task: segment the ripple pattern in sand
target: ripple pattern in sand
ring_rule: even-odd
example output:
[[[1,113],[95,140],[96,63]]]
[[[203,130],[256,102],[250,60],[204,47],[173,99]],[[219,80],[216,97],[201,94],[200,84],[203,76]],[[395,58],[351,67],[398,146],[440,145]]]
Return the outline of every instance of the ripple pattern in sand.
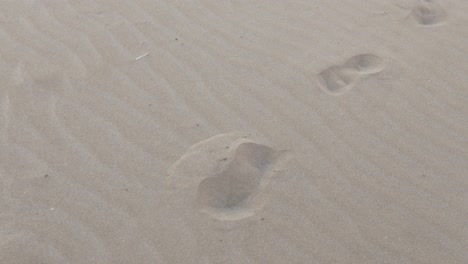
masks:
[[[468,258],[465,225],[468,181],[458,172],[467,170],[468,96],[462,79],[466,63],[463,21],[464,2],[417,1],[402,13],[383,1],[329,1],[288,3],[279,1],[99,1],[5,1],[0,11],[0,199],[0,263],[384,263],[465,263]],[[407,15],[422,28],[394,22]],[[223,135],[232,130],[254,131],[261,139],[242,133]],[[292,149],[295,158],[284,164],[285,154],[281,149]],[[171,187],[167,187],[165,173],[169,167]],[[319,88],[334,96],[353,90],[340,98],[321,93]]]

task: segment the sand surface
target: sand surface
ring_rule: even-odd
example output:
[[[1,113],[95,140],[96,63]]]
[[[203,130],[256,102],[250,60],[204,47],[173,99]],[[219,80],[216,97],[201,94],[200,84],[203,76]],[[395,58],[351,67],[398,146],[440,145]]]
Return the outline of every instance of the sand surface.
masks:
[[[315,0],[311,1],[235,0],[3,0],[0,7],[0,263],[110,263],[409,263],[468,264],[468,1],[460,0]]]

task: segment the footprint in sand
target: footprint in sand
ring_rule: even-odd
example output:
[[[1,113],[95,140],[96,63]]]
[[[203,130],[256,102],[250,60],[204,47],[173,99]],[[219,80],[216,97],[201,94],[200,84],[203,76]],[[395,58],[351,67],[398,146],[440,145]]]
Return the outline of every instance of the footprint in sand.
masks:
[[[215,136],[209,139],[196,144],[178,161],[172,167],[169,171],[168,181],[171,185],[188,190],[186,193],[192,195],[198,209],[213,218],[220,220],[239,220],[251,216],[263,206],[266,201],[266,194],[270,181],[274,175],[289,158],[287,151],[278,151],[266,145],[258,143],[241,133],[230,133]]]
[[[425,26],[431,26],[443,24],[446,20],[447,15],[444,9],[434,0],[420,0],[418,4],[412,8],[410,16],[411,15],[418,25]]]
[[[332,66],[326,69],[319,74],[319,81],[324,91],[330,94],[337,95],[342,94],[350,89],[359,81],[379,72],[384,68],[384,63],[382,58],[376,55],[370,54],[361,54],[352,57],[342,64]]]

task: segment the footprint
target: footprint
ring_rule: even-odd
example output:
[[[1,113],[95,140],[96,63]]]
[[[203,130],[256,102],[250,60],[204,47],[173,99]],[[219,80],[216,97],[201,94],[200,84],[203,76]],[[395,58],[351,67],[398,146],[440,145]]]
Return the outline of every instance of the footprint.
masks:
[[[275,173],[289,158],[288,152],[276,150],[264,144],[260,144],[253,140],[240,134],[231,133],[219,135],[196,144],[190,148],[188,153],[169,170],[169,180],[174,187],[189,190],[185,193],[192,195],[197,209],[210,217],[219,220],[228,220],[232,221],[244,219],[253,215],[262,208],[266,201],[266,193],[270,182]],[[194,168],[191,174],[190,168]]]
[[[335,95],[340,95],[353,87],[355,83],[362,79],[366,78],[381,71],[384,67],[383,59],[377,55],[369,54],[361,54],[352,57],[342,64],[332,66],[326,69],[319,74],[319,81],[323,89],[328,93]]]
[[[263,190],[267,185],[276,164],[283,154],[267,146],[250,142],[240,143],[226,169],[215,175],[205,179],[199,184],[197,198],[198,205],[203,212],[207,213],[216,218],[233,220],[245,218],[253,214],[255,210],[261,206],[260,202]]]
[[[415,6],[411,11],[411,16],[413,17],[417,24],[424,26],[431,26],[443,24],[446,20],[447,15],[445,11],[436,1],[432,0],[420,0],[418,5]]]

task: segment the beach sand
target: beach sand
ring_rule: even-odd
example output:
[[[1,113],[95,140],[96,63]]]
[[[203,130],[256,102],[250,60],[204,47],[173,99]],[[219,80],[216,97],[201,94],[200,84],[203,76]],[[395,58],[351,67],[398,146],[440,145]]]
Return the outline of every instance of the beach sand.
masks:
[[[0,263],[202,263],[438,263],[468,264],[468,2],[460,0],[381,1],[377,0],[256,1],[240,0],[85,0],[8,0],[0,2]]]

